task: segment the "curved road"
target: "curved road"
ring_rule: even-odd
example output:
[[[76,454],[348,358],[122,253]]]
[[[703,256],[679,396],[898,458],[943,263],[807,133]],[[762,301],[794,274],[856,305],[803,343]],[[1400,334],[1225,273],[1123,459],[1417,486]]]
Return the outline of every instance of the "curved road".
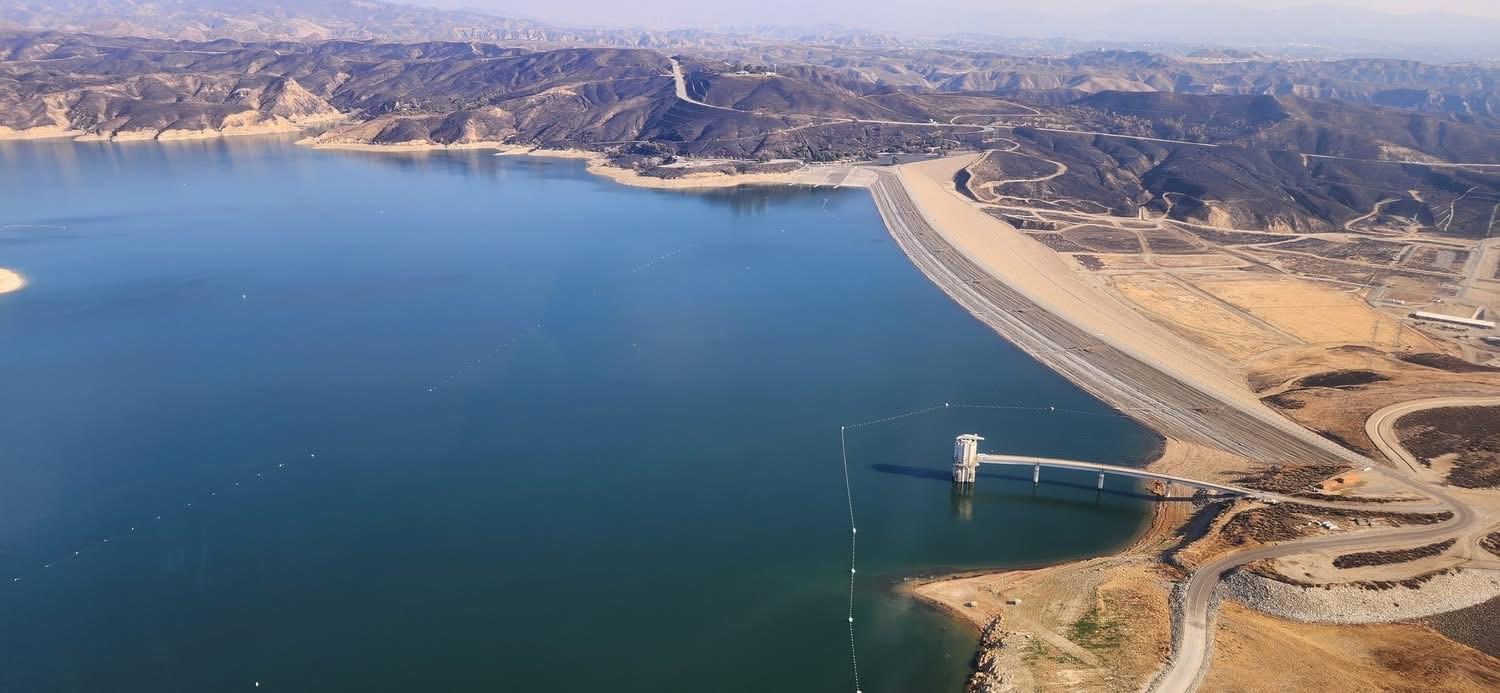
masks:
[[[1211,617],[1213,592],[1225,573],[1254,561],[1321,550],[1359,551],[1441,540],[1475,531],[1479,518],[1466,504],[1447,493],[1440,487],[1410,474],[1386,473],[1390,479],[1415,491],[1432,497],[1454,517],[1439,524],[1366,531],[1346,536],[1322,537],[1263,546],[1230,554],[1200,568],[1191,576],[1184,592],[1179,626],[1181,633],[1173,659],[1154,683],[1150,690],[1175,693],[1195,690],[1208,668],[1212,643]],[[1407,414],[1424,409],[1452,406],[1500,405],[1500,398],[1471,398],[1453,397],[1421,400],[1397,404],[1378,411],[1367,421],[1367,431],[1382,453],[1416,471],[1415,460],[1400,443],[1394,432],[1394,421]]]

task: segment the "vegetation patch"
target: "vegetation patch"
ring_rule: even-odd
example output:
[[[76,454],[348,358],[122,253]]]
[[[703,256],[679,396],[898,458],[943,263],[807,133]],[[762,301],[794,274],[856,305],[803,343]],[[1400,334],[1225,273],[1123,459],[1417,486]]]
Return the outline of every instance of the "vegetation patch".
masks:
[[[1327,508],[1285,503],[1246,510],[1229,519],[1220,530],[1221,537],[1230,545],[1241,546],[1252,542],[1265,543],[1302,537],[1311,529],[1310,525],[1314,522],[1331,517],[1343,519],[1383,520],[1393,525],[1427,525],[1445,521],[1452,517],[1451,512],[1431,513],[1388,512],[1350,508]]]
[[[1282,583],[1304,588],[1320,587],[1327,589],[1340,585],[1371,591],[1380,591],[1403,587],[1409,589],[1415,589],[1435,578],[1459,570],[1455,568],[1441,569],[1398,581],[1385,580],[1367,581],[1355,581],[1344,583],[1332,583],[1326,584],[1314,583],[1284,575],[1278,571],[1267,562],[1258,562],[1247,569],[1256,575]]]
[[[1334,388],[1351,387],[1391,380],[1387,376],[1371,370],[1357,369],[1347,369],[1314,374],[1299,379],[1295,384],[1299,387],[1315,387]]]
[[[1480,546],[1485,550],[1495,555],[1500,556],[1500,531],[1489,533],[1480,542]]]
[[[1448,407],[1419,411],[1401,418],[1396,424],[1397,433],[1405,447],[1422,463],[1429,466],[1445,455],[1456,455],[1447,477],[1449,483],[1466,488],[1483,488],[1500,487],[1500,407]]]
[[[1242,546],[1252,542],[1265,543],[1297,538],[1303,535],[1307,522],[1306,518],[1281,506],[1269,506],[1262,508],[1255,508],[1244,511],[1229,519],[1223,527],[1220,534],[1227,543],[1233,546]]]
[[[1081,617],[1069,626],[1068,639],[1092,651],[1115,650],[1121,646],[1124,638],[1124,630],[1120,619],[1105,617],[1096,603]]]
[[[1159,254],[1188,254],[1202,252],[1202,247],[1172,231],[1160,230],[1146,230],[1143,234],[1152,252]]]
[[[1397,358],[1406,362],[1454,373],[1500,372],[1500,368],[1472,363],[1450,355],[1438,353],[1425,353],[1397,354]]]
[[[1028,216],[1024,216],[993,208],[985,208],[986,213],[1018,229],[1024,230],[1055,231],[1062,227],[1059,223]]]
[[[1439,555],[1455,544],[1455,540],[1451,539],[1445,541],[1407,549],[1351,553],[1339,556],[1333,560],[1334,568],[1345,569],[1368,566],[1385,565],[1409,562],[1423,558]]]
[[[1288,250],[1309,253],[1327,258],[1352,260],[1380,264],[1386,264],[1394,261],[1405,246],[1405,244],[1365,239],[1349,242],[1332,241],[1318,238],[1304,238],[1276,246],[1276,250]]]
[[[1415,589],[1435,578],[1459,570],[1455,568],[1446,568],[1398,581],[1359,581],[1351,584],[1367,590],[1374,591],[1392,589],[1396,587],[1404,587],[1410,589]]]
[[[1084,225],[1063,232],[1064,236],[1076,243],[1098,252],[1136,254],[1143,252],[1139,239],[1135,233],[1112,227],[1097,225]]]
[[[1052,232],[1027,232],[1027,235],[1034,240],[1038,241],[1052,250],[1060,252],[1076,252],[1089,250],[1056,233]]]
[[[1199,237],[1221,245],[1239,245],[1267,243],[1289,240],[1292,236],[1286,235],[1240,231],[1224,230],[1201,226],[1177,226]]]
[[[1352,467],[1345,465],[1324,464],[1320,465],[1298,465],[1268,466],[1254,472],[1240,476],[1235,483],[1258,489],[1283,493],[1289,493],[1305,490],[1326,479],[1352,470]]]
[[[1306,403],[1294,397],[1291,392],[1278,393],[1280,394],[1270,395],[1262,398],[1262,402],[1274,408],[1282,410],[1296,410],[1305,407]]]

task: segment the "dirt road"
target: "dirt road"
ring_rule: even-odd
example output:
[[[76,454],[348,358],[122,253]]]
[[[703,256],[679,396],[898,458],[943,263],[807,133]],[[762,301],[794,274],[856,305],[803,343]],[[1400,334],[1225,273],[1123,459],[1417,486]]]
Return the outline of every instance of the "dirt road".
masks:
[[[951,190],[952,173],[965,162],[949,160],[910,165],[894,173],[883,169],[871,192],[893,238],[916,266],[957,302],[1018,347],[1109,404],[1169,436],[1216,447],[1253,459],[1291,463],[1332,462],[1374,467],[1374,462],[1321,438],[1268,410],[1195,362],[1187,352],[1176,352],[1158,330],[1139,324],[1139,316],[1117,308],[1080,281],[1047,249],[1029,245],[1021,235],[986,215]],[[1382,465],[1369,471],[1430,500],[1401,505],[1401,511],[1452,512],[1452,518],[1439,524],[1365,531],[1255,547],[1219,558],[1190,575],[1174,618],[1174,653],[1166,669],[1153,682],[1152,691],[1194,691],[1207,668],[1212,648],[1213,593],[1225,573],[1255,561],[1309,552],[1377,550],[1477,533],[1481,520],[1467,504],[1405,466]],[[1405,413],[1429,407],[1498,402],[1493,400],[1447,398],[1409,403],[1378,412],[1370,421],[1371,438],[1394,460],[1411,459],[1395,438],[1391,423]],[[1308,504],[1349,506],[1347,502],[1308,500]]]
[[[1394,423],[1403,416],[1420,410],[1443,407],[1498,405],[1500,397],[1444,397],[1400,403],[1378,411],[1367,421],[1366,430],[1379,449],[1390,459],[1399,461],[1408,473],[1389,474],[1391,478],[1415,491],[1432,497],[1453,515],[1450,520],[1433,525],[1366,531],[1351,535],[1309,539],[1259,547],[1230,554],[1202,567],[1191,576],[1183,596],[1179,626],[1181,633],[1173,659],[1150,690],[1171,693],[1195,690],[1207,670],[1211,654],[1213,593],[1224,573],[1255,561],[1322,550],[1345,552],[1375,550],[1417,542],[1446,540],[1450,538],[1477,535],[1482,528],[1479,516],[1465,503],[1422,475],[1415,459],[1395,435]]]

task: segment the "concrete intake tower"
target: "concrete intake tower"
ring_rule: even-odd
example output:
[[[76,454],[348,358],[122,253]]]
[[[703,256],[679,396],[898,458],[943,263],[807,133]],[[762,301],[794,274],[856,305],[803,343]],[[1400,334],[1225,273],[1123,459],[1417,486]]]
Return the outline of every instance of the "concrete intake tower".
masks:
[[[956,437],[954,447],[952,477],[954,483],[967,484],[975,484],[978,465],[978,443],[985,439],[975,434],[964,434]]]

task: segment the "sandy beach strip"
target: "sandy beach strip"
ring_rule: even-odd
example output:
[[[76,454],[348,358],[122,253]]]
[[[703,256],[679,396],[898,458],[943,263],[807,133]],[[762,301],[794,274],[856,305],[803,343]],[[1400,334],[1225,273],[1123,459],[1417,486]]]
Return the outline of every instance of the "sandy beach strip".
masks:
[[[0,268],[0,294],[4,294],[18,291],[26,285],[26,281],[24,277],[18,273],[8,269]]]
[[[309,138],[297,142],[310,148],[385,153],[412,153],[487,150],[503,156],[524,156],[585,161],[585,172],[628,186],[664,190],[698,190],[731,188],[750,185],[821,185],[836,166],[809,165],[797,170],[777,173],[748,173],[742,174],[694,173],[675,178],[668,178],[646,175],[632,169],[611,165],[604,153],[577,149],[543,149],[532,146],[490,141],[484,141],[456,144],[440,144],[418,142],[383,144],[327,142]],[[851,177],[841,184],[847,187],[861,187],[867,184],[862,177]]]
[[[86,134],[84,131],[71,129],[63,126],[41,126],[23,129],[17,129],[5,126],[0,126],[0,140],[33,140],[56,139],[75,139]]]

